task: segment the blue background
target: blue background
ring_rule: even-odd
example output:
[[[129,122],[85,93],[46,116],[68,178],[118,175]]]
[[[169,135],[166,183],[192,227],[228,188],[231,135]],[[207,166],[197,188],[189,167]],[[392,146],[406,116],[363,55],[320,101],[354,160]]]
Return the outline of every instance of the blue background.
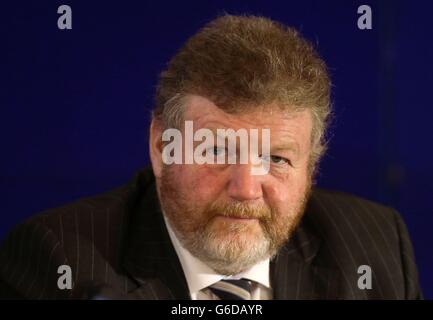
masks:
[[[433,89],[432,1],[313,1],[253,1],[243,2],[223,1],[151,1],[68,1],[22,1],[1,5],[0,52],[0,112],[0,239],[18,222],[43,209],[60,205],[80,197],[105,191],[126,182],[136,170],[148,163],[147,134],[150,113],[158,73],[183,42],[205,23],[223,12],[260,14],[296,27],[309,39],[318,45],[320,52],[330,67],[334,85],[333,98],[336,117],[332,127],[330,150],[323,160],[318,186],[347,191],[395,207],[404,217],[413,241],[425,298],[433,299],[433,215],[432,93]],[[358,30],[357,25],[357,7],[362,4],[370,4],[373,14],[373,30]],[[73,29],[69,31],[57,29],[57,7],[65,3],[72,7]]]

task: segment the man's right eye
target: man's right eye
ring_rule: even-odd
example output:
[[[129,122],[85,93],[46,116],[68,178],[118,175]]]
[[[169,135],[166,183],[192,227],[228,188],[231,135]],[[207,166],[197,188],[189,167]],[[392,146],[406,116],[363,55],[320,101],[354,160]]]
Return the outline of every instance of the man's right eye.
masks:
[[[219,156],[224,154],[225,150],[225,148],[223,147],[214,146],[209,148],[205,151],[215,156]]]

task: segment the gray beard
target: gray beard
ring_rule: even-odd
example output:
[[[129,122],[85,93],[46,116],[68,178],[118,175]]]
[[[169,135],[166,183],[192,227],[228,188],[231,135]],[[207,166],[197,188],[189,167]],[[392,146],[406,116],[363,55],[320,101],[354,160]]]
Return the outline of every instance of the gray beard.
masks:
[[[236,240],[237,241],[220,240],[214,232],[195,232],[186,236],[182,235],[177,231],[175,226],[172,227],[181,244],[185,248],[194,256],[218,273],[224,275],[235,275],[249,269],[256,264],[266,259],[271,258],[276,254],[277,248],[271,246],[271,241],[267,237],[262,236],[253,243],[248,243],[248,239]]]

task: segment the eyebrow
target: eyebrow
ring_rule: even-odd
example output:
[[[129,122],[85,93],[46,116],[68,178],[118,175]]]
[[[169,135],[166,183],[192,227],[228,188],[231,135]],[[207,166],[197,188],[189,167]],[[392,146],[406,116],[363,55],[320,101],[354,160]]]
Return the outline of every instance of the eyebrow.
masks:
[[[278,151],[288,151],[286,150],[293,151],[297,156],[300,152],[300,147],[298,143],[296,142],[284,142],[280,144],[279,144],[276,146],[272,146],[272,143],[271,145],[271,149],[273,152]]]
[[[232,129],[237,132],[240,129],[245,129],[249,136],[249,129],[244,128],[240,128],[236,129],[224,126],[221,122],[213,120],[207,123],[206,126],[196,129],[196,130],[204,128],[211,130],[214,136],[214,142],[216,143],[219,136],[223,141],[227,141],[227,137],[218,134],[217,131],[219,129],[227,130]],[[279,151],[292,151],[297,157],[300,153],[300,148],[299,144],[295,141],[284,139],[280,139],[283,141],[278,143],[274,146],[270,145],[270,150],[274,152]],[[239,145],[236,145],[237,150],[238,149]],[[196,143],[196,141],[193,142]]]

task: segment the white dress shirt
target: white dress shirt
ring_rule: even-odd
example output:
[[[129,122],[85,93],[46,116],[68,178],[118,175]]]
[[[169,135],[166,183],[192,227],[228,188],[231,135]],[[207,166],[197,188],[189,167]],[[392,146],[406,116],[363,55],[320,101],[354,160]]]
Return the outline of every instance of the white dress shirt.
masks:
[[[267,300],[272,299],[272,293],[270,285],[269,263],[269,259],[260,262],[249,269],[237,275],[225,276],[217,273],[202,261],[195,257],[186,249],[182,245],[176,236],[164,214],[163,214],[166,226],[171,240],[181,264],[186,278],[190,294],[192,300],[218,300],[218,297],[207,288],[217,282],[223,279],[236,279],[245,278],[253,281],[252,300]]]

